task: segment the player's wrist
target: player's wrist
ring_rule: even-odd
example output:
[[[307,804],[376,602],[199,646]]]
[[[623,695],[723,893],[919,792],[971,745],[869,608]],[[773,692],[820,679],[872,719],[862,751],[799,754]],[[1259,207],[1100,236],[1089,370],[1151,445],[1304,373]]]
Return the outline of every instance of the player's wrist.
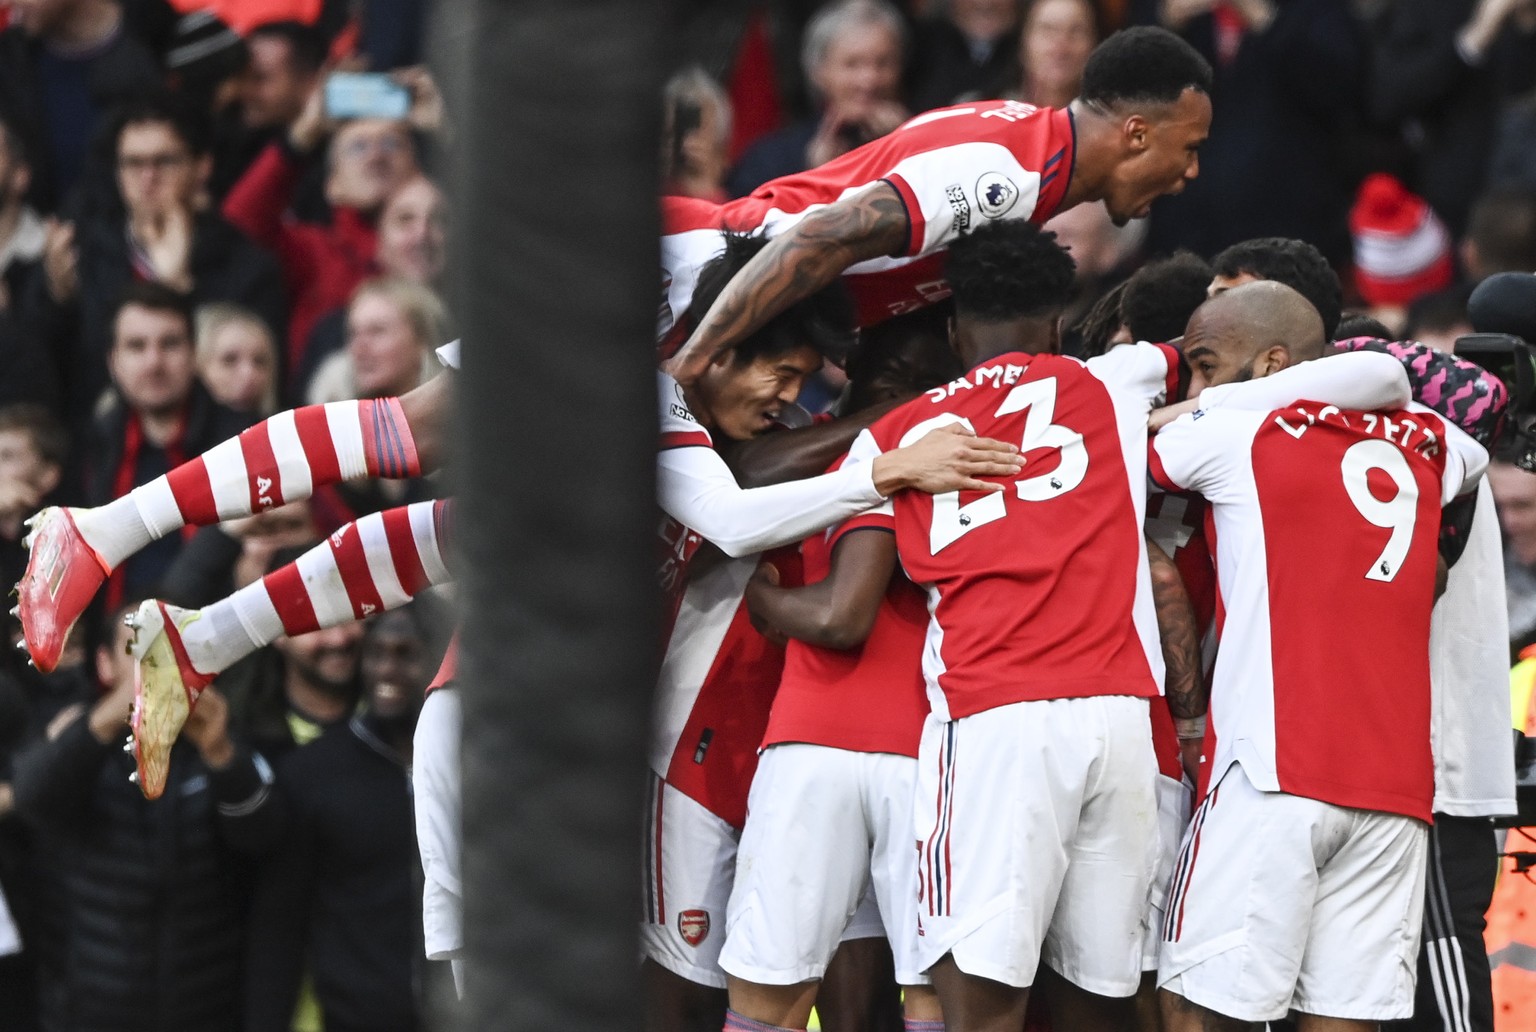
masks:
[[[1176,737],[1180,742],[1201,739],[1205,736],[1207,724],[1207,716],[1203,714],[1196,717],[1181,718],[1175,717],[1174,722]]]

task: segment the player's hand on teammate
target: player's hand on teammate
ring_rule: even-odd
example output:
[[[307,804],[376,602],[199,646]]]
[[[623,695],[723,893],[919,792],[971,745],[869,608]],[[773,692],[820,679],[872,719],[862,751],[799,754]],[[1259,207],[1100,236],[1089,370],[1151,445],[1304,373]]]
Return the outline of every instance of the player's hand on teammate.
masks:
[[[993,492],[1003,490],[1004,483],[977,479],[983,477],[1012,477],[1022,471],[1024,463],[1017,446],[993,439],[978,437],[963,425],[956,423],[933,430],[913,444],[883,454],[874,461],[874,483],[879,493],[888,497],[898,490],[910,488],[934,494],[956,491]]]
[[[750,619],[753,627],[767,640],[782,647],[787,645],[789,639],[779,630],[759,617],[759,607],[753,605],[753,597],[764,590],[778,587],[780,580],[777,568],[769,562],[763,562],[758,565],[746,588],[746,598]]]
[[[1155,409],[1149,416],[1148,425],[1149,431],[1154,433],[1183,415],[1197,411],[1199,406],[1197,398],[1192,398],[1185,401]]]

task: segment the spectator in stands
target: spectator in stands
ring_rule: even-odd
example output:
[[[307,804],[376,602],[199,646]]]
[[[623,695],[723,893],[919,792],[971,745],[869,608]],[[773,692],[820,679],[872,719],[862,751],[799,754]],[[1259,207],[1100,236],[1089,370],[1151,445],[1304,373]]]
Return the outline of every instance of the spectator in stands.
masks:
[[[1392,329],[1395,337],[1403,335],[1408,306],[1419,298],[1450,287],[1456,276],[1453,239],[1442,219],[1424,199],[1412,193],[1395,176],[1378,172],[1364,178],[1349,216],[1354,258],[1353,276],[1355,291],[1370,308],[1370,314]]]
[[[346,350],[322,364],[308,390],[310,404],[349,399],[400,396],[413,389],[439,371],[434,349],[443,341],[444,310],[440,301],[427,287],[401,279],[368,280],[357,291],[348,309]]]
[[[441,103],[434,84],[423,69],[403,75],[413,92],[413,103],[408,120],[360,119],[336,125],[325,115],[323,81],[312,91],[302,112],[283,139],[268,146],[224,200],[224,216],[278,255],[291,302],[287,369],[302,366],[303,350],[317,318],[347,301],[356,286],[374,272],[378,217],[388,197],[420,171],[410,129],[433,130],[441,123]],[[325,146],[326,150],[325,195],[333,213],[330,225],[304,222],[286,217],[305,164]]]
[[[344,723],[353,715],[359,699],[358,666],[363,627],[355,622],[281,639],[233,666],[220,680],[226,683],[236,729],[274,763],[296,748],[317,739],[327,728]],[[270,559],[273,570],[293,561],[304,551],[302,546],[277,550]]]
[[[249,58],[240,81],[239,94],[242,121],[248,129],[275,134],[284,131],[298,120],[308,99],[319,83],[326,52],[325,40],[316,28],[295,21],[279,21],[255,26],[246,37]]]
[[[196,380],[191,310],[185,297],[158,283],[135,282],[126,289],[112,319],[113,337],[108,357],[113,393],[95,424],[87,453],[90,464],[86,494],[90,504],[100,504],[122,495],[239,432],[252,421],[216,403]],[[109,599],[114,600],[127,593],[142,596],[157,584],[182,544],[181,535],[172,535],[138,554],[112,576]]]
[[[25,532],[23,521],[41,508],[58,487],[62,477],[68,444],[67,436],[58,421],[48,409],[35,403],[21,403],[0,408],[0,583],[15,584],[25,569],[26,555],[21,542]],[[8,631],[16,627],[15,620],[7,615],[6,626]],[[9,635],[0,644],[9,644]]]
[[[1032,0],[1025,8],[1018,44],[1018,77],[1010,94],[1015,98],[1042,107],[1065,107],[1077,96],[1087,59],[1099,40],[1096,11],[1090,0]]]
[[[196,360],[198,376],[216,402],[237,412],[259,418],[269,416],[277,410],[277,374],[278,346],[272,331],[263,320],[242,306],[221,302],[203,306],[196,313]]]
[[[913,34],[909,96],[914,111],[922,111],[979,96],[990,98],[998,96],[1006,84],[1013,58],[1009,44],[1018,33],[1019,0],[952,0],[937,17],[922,21]]]
[[[1473,204],[1466,235],[1461,246],[1461,258],[1469,278],[1476,283],[1498,272],[1536,272],[1536,187],[1507,186],[1490,190]]]
[[[6,371],[0,379],[0,404],[29,399],[53,406],[58,400],[56,363],[39,334],[31,331],[23,306],[28,293],[27,284],[40,274],[47,234],[42,218],[25,202],[31,181],[31,168],[20,136],[0,114],[0,368]]]
[[[291,822],[282,848],[262,869],[254,902],[244,1028],[249,1032],[287,1032],[307,969],[328,1032],[415,1032],[420,1027],[424,970],[419,862],[413,816],[410,777],[413,732],[433,668],[423,628],[411,607],[383,614],[368,623],[361,650],[362,706],[349,720],[333,724],[319,738],[288,755],[278,767],[277,784],[287,802]]]
[[[1458,236],[1465,229],[1472,204],[1485,183],[1502,101],[1536,87],[1536,7],[1527,0],[1398,0],[1385,6],[1373,28],[1368,97],[1373,118],[1399,128],[1412,153],[1413,169],[1409,185],[1425,197]]]
[[[803,120],[757,141],[743,156],[727,181],[731,194],[742,196],[768,180],[820,165],[899,126],[909,115],[899,98],[907,29],[900,13],[883,0],[841,0],[820,10],[806,28],[802,48],[802,67],[822,111],[819,116]]]
[[[408,180],[395,190],[385,203],[378,220],[378,244],[375,262],[379,275],[437,289],[446,265],[447,204],[441,190],[425,176],[417,176]],[[302,364],[289,374],[290,394],[299,395],[323,362],[344,347],[347,334],[347,305],[342,305],[318,319],[304,350]]]
[[[1131,5],[1135,21],[1161,24],[1185,37],[1214,68],[1212,131],[1200,154],[1200,175],[1181,196],[1162,199],[1152,213],[1149,246],[1158,253],[1184,248],[1206,255],[1248,238],[1275,236],[1297,237],[1315,245],[1337,266],[1347,264],[1351,243],[1345,224],[1352,182],[1345,168],[1344,142],[1358,120],[1366,53],[1362,33],[1348,5],[1340,0],[1137,0]]]
[[[1510,637],[1514,652],[1536,640],[1536,476],[1506,462],[1495,461],[1490,466],[1487,474],[1496,504],[1504,542],[1504,566]]]
[[[40,309],[45,315],[43,332],[68,359],[65,395],[72,424],[86,421],[106,381],[105,356],[111,344],[117,303],[126,285],[138,281],[156,283],[187,296],[192,302],[235,301],[254,310],[279,333],[285,324],[285,305],[279,268],[273,258],[218,215],[203,209],[203,190],[210,167],[205,119],[184,104],[167,99],[136,102],[115,115],[114,152],[120,207],[60,228],[67,260],[61,265],[45,263],[47,290]]]
[[[1404,339],[1416,341],[1445,352],[1454,352],[1457,338],[1474,332],[1467,313],[1467,303],[1472,289],[1466,285],[1460,285],[1422,296],[1409,305],[1403,335]]]
[[[43,220],[26,200],[32,179],[32,170],[23,141],[7,120],[0,116],[0,313],[8,312],[21,301],[25,280],[40,267],[46,236]]]
[[[86,685],[80,698],[49,722],[45,738],[15,758],[14,785],[16,811],[39,831],[38,870],[46,882],[37,893],[44,1029],[175,1029],[179,1032],[229,1032],[242,987],[244,933],[251,884],[241,856],[275,847],[281,819],[266,763],[229,736],[227,705],[218,685],[207,688],[178,740],[166,795],[148,803],[129,779],[135,762],[122,748],[134,692],[134,665],[126,652],[131,633],[121,620],[133,607],[112,609],[92,655],[99,686]]]
[[[728,149],[731,138],[732,122],[730,101],[719,84],[700,67],[693,66],[673,76],[663,90],[662,194],[667,195],[690,196],[717,202],[726,201],[725,179],[729,164]]]
[[[122,7],[116,0],[17,0],[9,5],[13,24],[0,35],[0,114],[19,131],[33,164],[33,196],[44,210],[53,211],[67,195],[85,167],[88,147],[101,117],[112,105],[162,89],[162,74],[155,56],[125,29]]]

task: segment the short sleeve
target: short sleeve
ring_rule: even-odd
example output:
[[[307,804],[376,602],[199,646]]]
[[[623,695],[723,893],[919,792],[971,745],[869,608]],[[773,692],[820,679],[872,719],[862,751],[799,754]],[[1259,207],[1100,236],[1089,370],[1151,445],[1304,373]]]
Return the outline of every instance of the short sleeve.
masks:
[[[988,220],[1028,219],[1034,214],[1040,191],[1041,174],[1024,168],[1008,148],[998,143],[975,141],[939,147],[905,157],[882,178],[897,190],[906,206],[911,223],[908,256],[927,255],[947,247],[955,239]]]
[[[706,429],[699,423],[690,410],[680,384],[667,373],[658,372],[658,388],[660,436],[659,449],[664,451],[676,448],[693,446],[712,447],[712,438]]]
[[[1142,342],[1112,347],[1102,355],[1088,359],[1086,365],[1093,375],[1110,386],[1144,400],[1154,407],[1177,399],[1182,389],[1182,361],[1179,351],[1170,345]]]

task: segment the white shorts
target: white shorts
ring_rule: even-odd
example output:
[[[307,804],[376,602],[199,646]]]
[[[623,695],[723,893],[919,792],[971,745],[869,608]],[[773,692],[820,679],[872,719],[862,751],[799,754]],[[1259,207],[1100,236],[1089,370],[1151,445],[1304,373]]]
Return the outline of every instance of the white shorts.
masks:
[[[423,896],[424,944],[428,960],[451,959],[460,956],[463,948],[463,916],[461,866],[461,784],[460,747],[462,718],[460,697],[456,689],[442,687],[429,693],[421,709],[414,734],[412,777],[416,830],[424,877]]]
[[[1412,1016],[1426,872],[1427,825],[1406,816],[1348,808],[1252,786],[1240,764],[1233,763],[1196,812],[1186,835],[1169,901],[1158,978],[1158,985],[1210,1010],[1245,1022],[1277,1021],[1291,1010],[1313,1015],[1373,1022]]]
[[[641,925],[642,954],[673,973],[697,984],[724,989],[727,980],[718,963],[725,936],[725,917],[735,869],[739,833],[730,824],[651,773],[644,848],[645,866],[642,899],[646,912]]]
[[[964,973],[1019,987],[1031,985],[1040,961],[1086,991],[1113,997],[1133,996],[1140,981],[1143,928],[1156,848],[1155,759],[1148,730],[1147,699],[1113,696],[1015,703],[945,723],[930,717],[921,744],[916,802],[919,855],[919,964],[926,970],[948,953]]]
[[[929,983],[915,963],[916,856],[911,821],[916,759],[894,754],[856,752],[817,745],[792,743],[771,746],[762,755],[752,784],[728,914],[726,944],[719,963],[731,975],[764,985],[791,985],[821,978],[840,940],[868,937],[866,930],[854,928],[871,887],[894,955],[897,981],[904,985]]]
[[[1183,838],[1189,823],[1192,806],[1192,791],[1184,781],[1170,778],[1159,772],[1155,782],[1157,806],[1158,846],[1143,934],[1142,971],[1155,971],[1158,963],[1167,896]]]

